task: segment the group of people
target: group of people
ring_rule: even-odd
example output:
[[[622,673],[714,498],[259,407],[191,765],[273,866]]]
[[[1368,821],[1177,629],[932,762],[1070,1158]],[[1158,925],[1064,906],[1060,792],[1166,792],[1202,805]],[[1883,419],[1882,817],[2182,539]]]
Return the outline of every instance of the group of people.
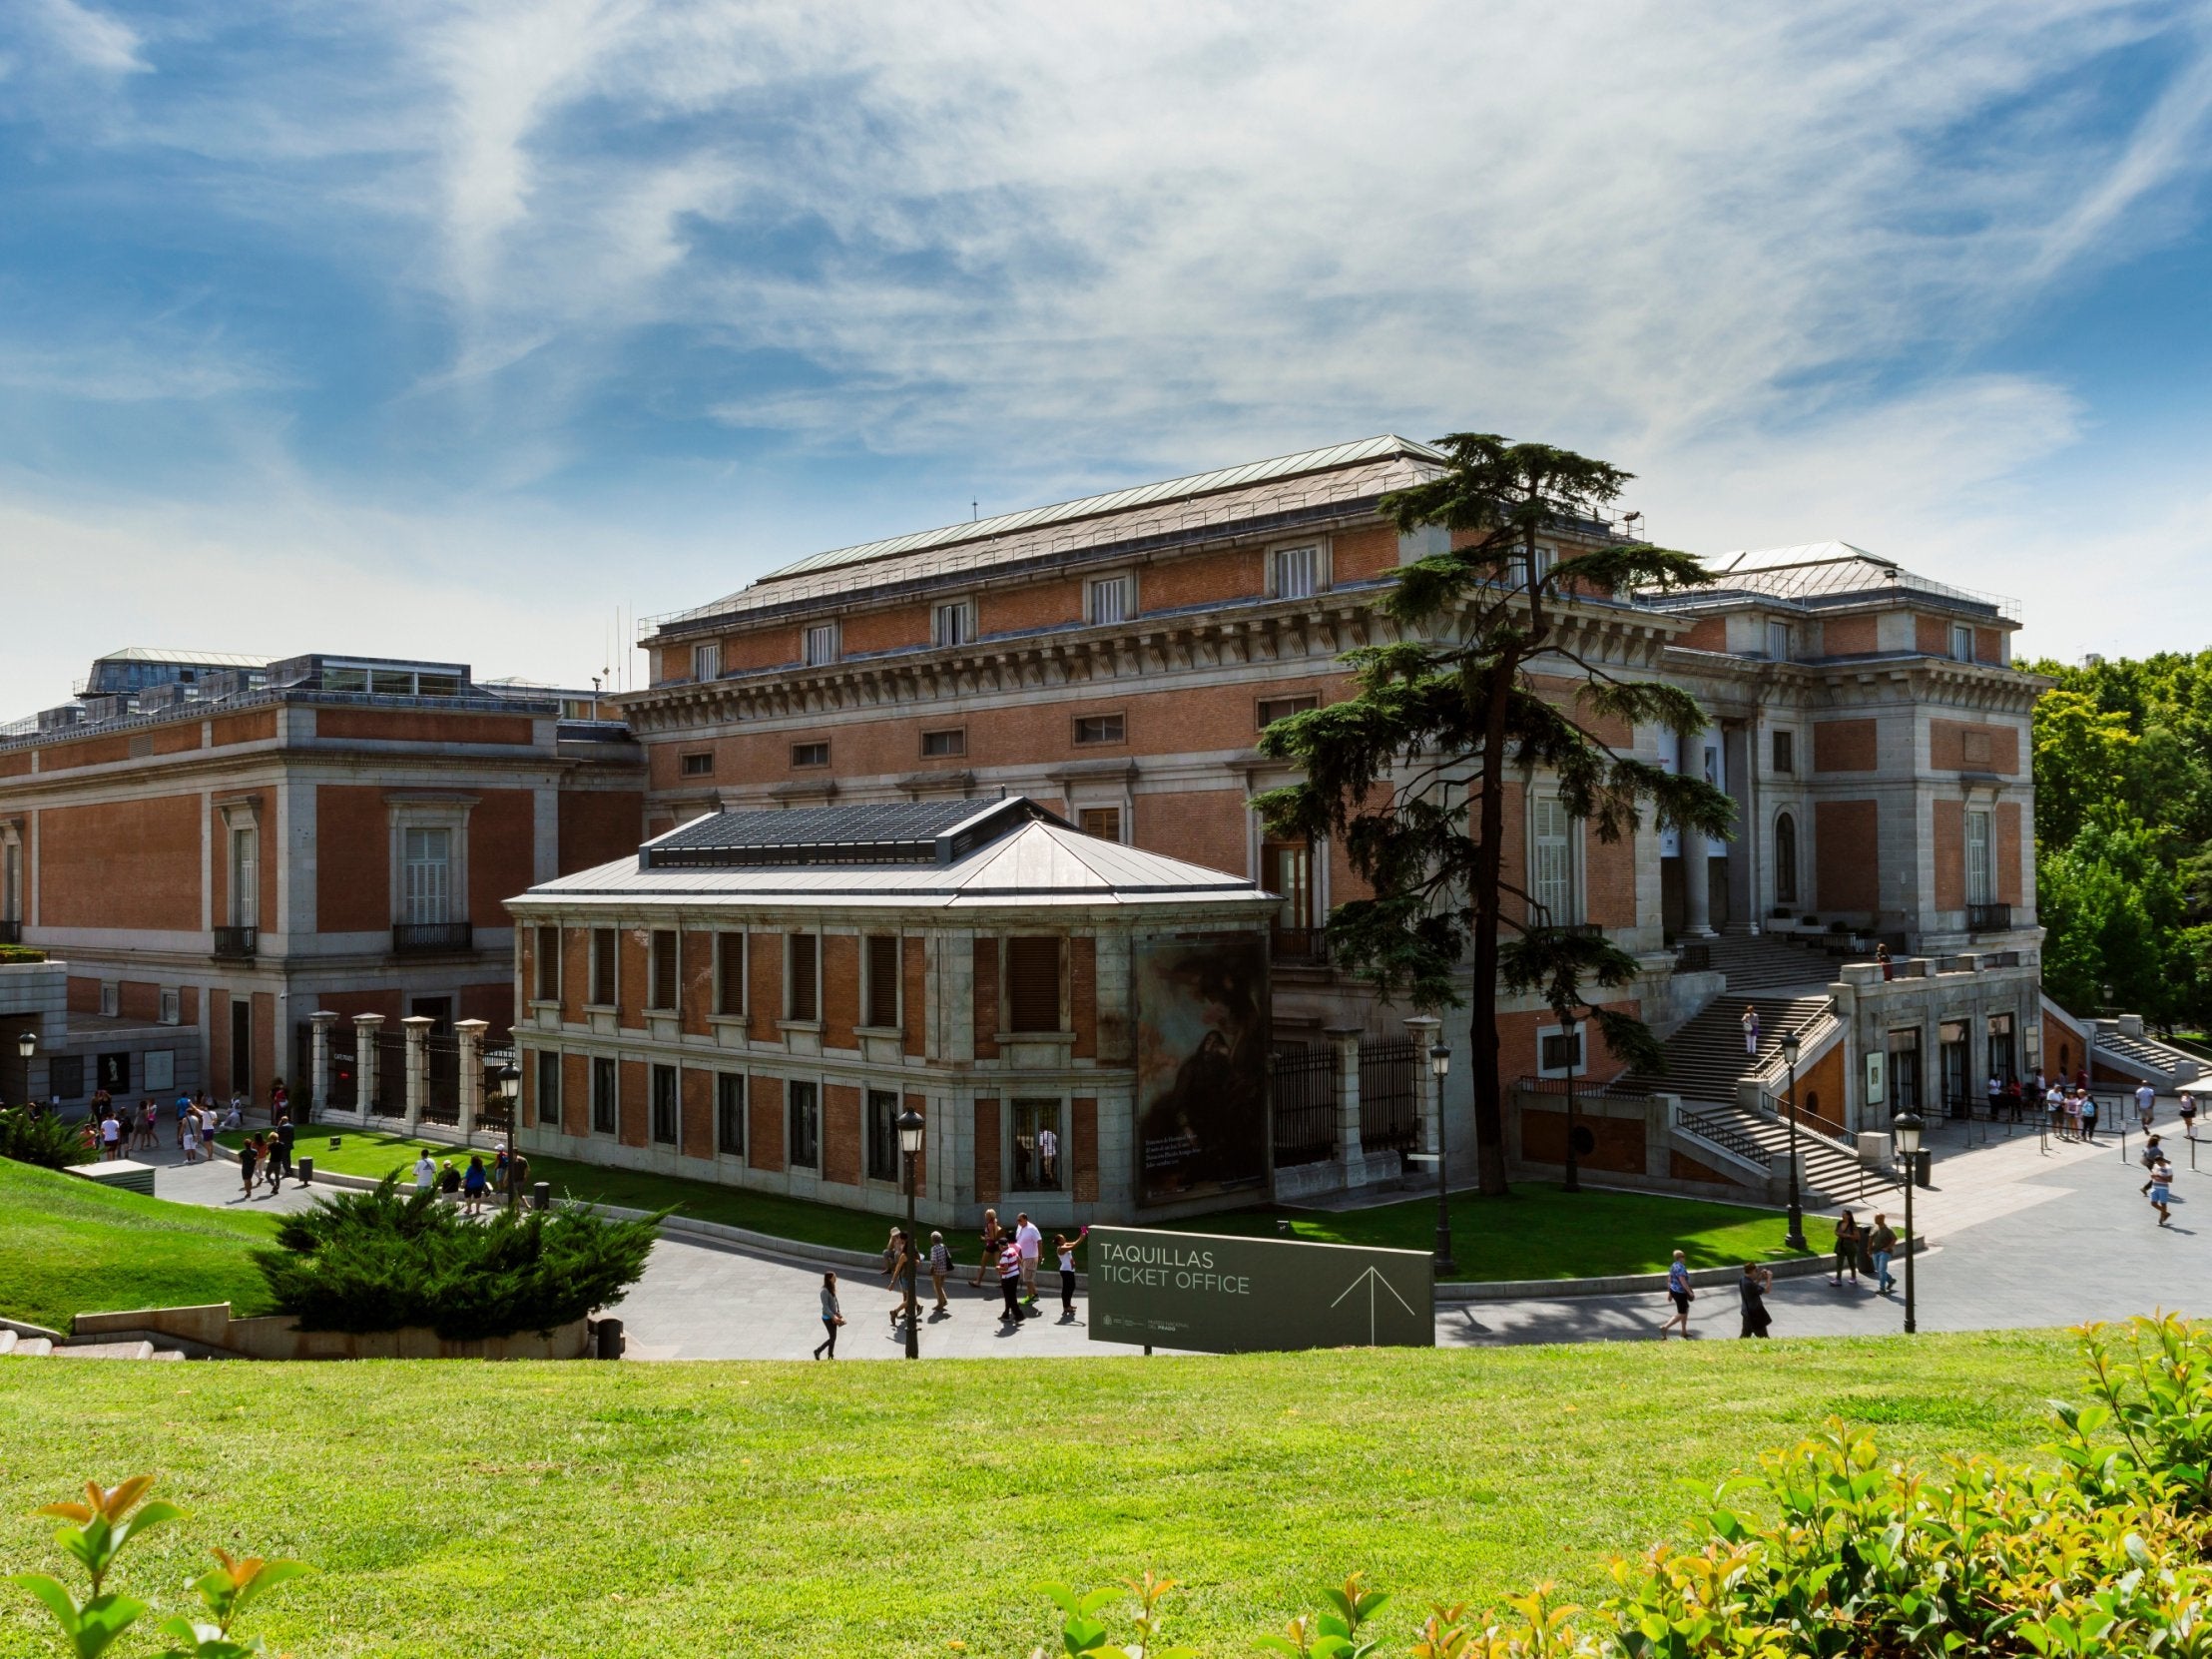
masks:
[[[165,1112],[159,1099],[148,1097],[135,1107],[118,1103],[104,1090],[94,1096],[84,1130],[87,1145],[105,1161],[120,1160],[136,1153],[159,1149]],[[226,1112],[220,1112],[208,1094],[179,1093],[167,1115],[184,1162],[192,1164],[213,1156],[214,1136],[220,1131],[242,1128],[245,1097],[235,1096]]]
[[[444,1159],[441,1166],[425,1149],[413,1167],[414,1185],[419,1192],[435,1190],[449,1198],[459,1199],[465,1214],[479,1215],[493,1194],[506,1191],[522,1173],[504,1141],[496,1144],[492,1166],[488,1170],[481,1154],[470,1154],[465,1171],[456,1167],[453,1158]]]
[[[985,1210],[977,1265],[969,1286],[988,1294],[993,1286],[1002,1303],[1000,1326],[1017,1328],[1025,1320],[1040,1317],[1038,1279],[1044,1245],[1043,1234],[1026,1213],[1018,1214],[1011,1229],[1003,1227],[994,1208]],[[904,1227],[893,1227],[883,1253],[884,1274],[895,1298],[887,1311],[892,1336],[901,1335],[909,1306],[920,1312],[919,1279],[926,1272],[932,1288],[932,1317],[950,1313],[947,1284],[957,1270],[954,1257],[941,1232],[932,1230],[926,1252]],[[1056,1233],[1052,1247],[1059,1274],[1063,1324],[1075,1321],[1076,1252],[1089,1233],[1086,1225],[1072,1237]],[[816,1360],[834,1359],[837,1333],[844,1325],[835,1273],[825,1273],[820,1293],[820,1315],[826,1336],[813,1352]]]

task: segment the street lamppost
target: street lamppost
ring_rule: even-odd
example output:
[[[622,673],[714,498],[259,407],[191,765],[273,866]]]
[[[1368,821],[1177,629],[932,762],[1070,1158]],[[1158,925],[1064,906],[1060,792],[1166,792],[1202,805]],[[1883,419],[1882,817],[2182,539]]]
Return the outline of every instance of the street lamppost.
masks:
[[[24,1103],[28,1106],[33,1104],[31,1090],[30,1065],[37,1049],[37,1036],[35,1030],[26,1027],[19,1035],[16,1042],[16,1049],[23,1066],[23,1089]]]
[[[1567,1054],[1565,1085],[1566,1115],[1566,1140],[1563,1191],[1570,1193],[1579,1193],[1578,1152],[1575,1141],[1576,1125],[1575,1071],[1581,1057],[1580,1021],[1576,1020],[1565,1021],[1565,1039]]]
[[[1904,1332],[1911,1335],[1917,1332],[1915,1264],[1917,1241],[1913,1217],[1914,1203],[1913,1192],[1919,1176],[1919,1156],[1925,1124],[1918,1114],[1909,1109],[1896,1114],[1892,1122],[1899,1152],[1903,1155],[1906,1167],[1905,1314]]]
[[[1439,1277],[1449,1277],[1456,1272],[1452,1254],[1448,1200],[1448,1167],[1444,1086],[1450,1063],[1450,1048],[1439,1042],[1430,1048],[1428,1056],[1435,1099],[1438,1183],[1438,1208],[1434,1251],[1435,1271]]]
[[[924,1123],[923,1115],[908,1104],[895,1119],[899,1148],[902,1156],[907,1218],[907,1259],[905,1265],[905,1358],[918,1359],[917,1299],[918,1253],[916,1212],[915,1161],[921,1149]]]
[[[496,1096],[505,1106],[507,1117],[507,1144],[509,1151],[507,1178],[509,1208],[511,1212],[518,1209],[527,1162],[520,1153],[517,1124],[521,1074],[511,1057],[494,1073],[494,1089]]]
[[[1795,1030],[1785,1031],[1781,1039],[1781,1046],[1788,1070],[1789,1140],[1788,1228],[1785,1242],[1790,1249],[1802,1251],[1808,1247],[1804,1235],[1799,1173],[1798,1110],[1796,1096],[1796,1068],[1800,1053],[1800,1038]]]

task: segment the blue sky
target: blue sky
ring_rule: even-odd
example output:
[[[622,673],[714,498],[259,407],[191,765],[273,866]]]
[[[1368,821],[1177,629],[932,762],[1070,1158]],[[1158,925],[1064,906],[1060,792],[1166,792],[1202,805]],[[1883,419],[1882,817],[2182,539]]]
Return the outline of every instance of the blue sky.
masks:
[[[1652,535],[1703,552],[1843,538],[2022,605],[2026,649],[2061,655],[2212,645],[2212,10],[2201,4],[1546,4],[796,6],[537,0],[530,4],[137,5],[20,0],[0,10],[0,576],[10,597],[0,716],[56,702],[94,654],[119,645],[430,655],[571,683],[608,665],[614,619],[695,605],[816,548],[1388,430],[1491,429],[1568,444],[1631,468]]]

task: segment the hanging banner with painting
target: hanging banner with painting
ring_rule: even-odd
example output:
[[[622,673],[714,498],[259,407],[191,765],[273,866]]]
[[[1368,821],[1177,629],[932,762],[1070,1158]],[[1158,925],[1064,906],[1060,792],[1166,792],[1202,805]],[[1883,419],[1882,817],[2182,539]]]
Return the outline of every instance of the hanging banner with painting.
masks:
[[[1239,1190],[1261,1190],[1265,1185],[1268,1087],[1268,976],[1265,940],[1255,932],[1137,940],[1134,963],[1137,996],[1138,1190],[1140,1204],[1157,1205]]]

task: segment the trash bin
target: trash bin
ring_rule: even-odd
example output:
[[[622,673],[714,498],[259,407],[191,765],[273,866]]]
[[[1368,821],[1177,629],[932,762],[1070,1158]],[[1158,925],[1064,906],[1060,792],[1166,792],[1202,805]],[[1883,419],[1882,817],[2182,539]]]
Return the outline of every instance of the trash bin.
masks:
[[[1911,1176],[1914,1184],[1924,1189],[1931,1188],[1932,1150],[1924,1147],[1914,1155]]]
[[[312,1156],[303,1156],[296,1160],[295,1172],[297,1180],[302,1186],[311,1182],[314,1168],[314,1162]]]
[[[596,1322],[594,1330],[597,1346],[597,1358],[604,1360],[621,1360],[625,1347],[622,1321],[614,1318],[604,1318]]]
[[[531,1204],[534,1209],[546,1212],[550,1207],[550,1183],[541,1181],[533,1184],[531,1192]]]

